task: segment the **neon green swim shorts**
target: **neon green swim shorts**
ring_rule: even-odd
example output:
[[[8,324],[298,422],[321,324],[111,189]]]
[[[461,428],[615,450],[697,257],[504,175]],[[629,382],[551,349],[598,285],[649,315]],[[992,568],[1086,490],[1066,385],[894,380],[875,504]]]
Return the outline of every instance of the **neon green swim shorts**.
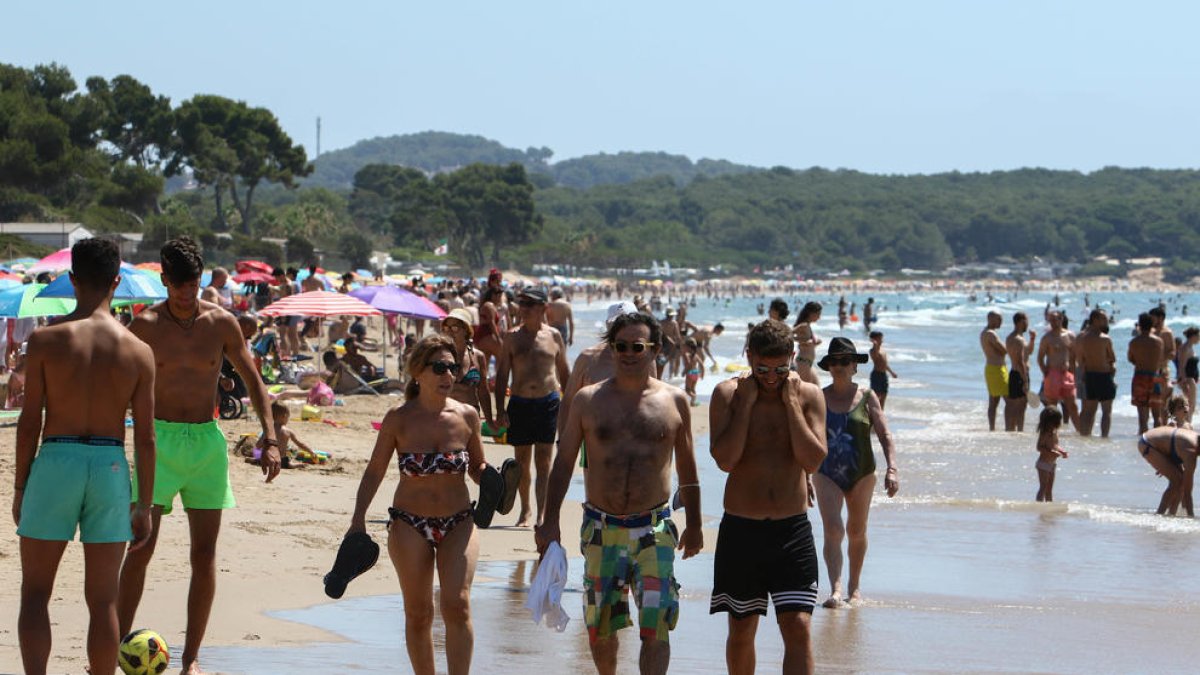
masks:
[[[155,419],[154,423],[157,449],[156,471],[152,503],[162,507],[164,514],[171,513],[175,496],[179,495],[185,509],[229,509],[236,505],[229,480],[227,442],[215,421],[196,424],[171,422]],[[133,486],[133,498],[137,500],[137,484],[135,479]]]
[[[17,532],[21,537],[57,541],[70,541],[74,539],[77,525],[82,543],[109,543],[126,542],[131,539],[129,469],[122,441],[116,438],[47,437],[35,457],[22,499],[20,523]]]

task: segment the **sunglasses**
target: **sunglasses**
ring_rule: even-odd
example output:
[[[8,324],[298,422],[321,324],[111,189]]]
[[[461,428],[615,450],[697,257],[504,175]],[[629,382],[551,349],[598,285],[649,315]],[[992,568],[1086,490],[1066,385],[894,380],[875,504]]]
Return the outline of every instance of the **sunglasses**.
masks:
[[[790,365],[783,365],[771,367],[759,365],[754,367],[754,372],[759,375],[766,375],[772,371],[779,376],[787,376],[790,372]]]
[[[847,366],[856,361],[851,357],[830,357],[828,360],[828,366]]]
[[[635,354],[640,354],[649,349],[655,346],[654,343],[641,341],[628,342],[624,341],[613,341],[612,348],[618,353],[623,354],[631,351]]]
[[[440,376],[450,373],[456,376],[461,372],[461,366],[457,363],[445,361],[439,361],[428,364],[434,374]]]

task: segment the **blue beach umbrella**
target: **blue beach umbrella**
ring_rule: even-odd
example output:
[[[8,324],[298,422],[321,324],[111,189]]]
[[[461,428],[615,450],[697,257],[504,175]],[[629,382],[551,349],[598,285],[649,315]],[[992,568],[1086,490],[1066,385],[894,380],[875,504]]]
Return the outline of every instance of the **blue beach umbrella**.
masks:
[[[157,279],[148,275],[137,273],[132,274],[122,270],[121,279],[114,293],[114,301],[130,301],[151,302],[166,299],[167,293],[165,286]],[[74,288],[68,275],[64,274],[57,278],[37,294],[37,298],[74,298]]]
[[[65,315],[74,310],[75,302],[73,298],[38,298],[37,294],[47,286],[42,284],[28,284],[0,291],[0,317],[7,318],[18,318]]]

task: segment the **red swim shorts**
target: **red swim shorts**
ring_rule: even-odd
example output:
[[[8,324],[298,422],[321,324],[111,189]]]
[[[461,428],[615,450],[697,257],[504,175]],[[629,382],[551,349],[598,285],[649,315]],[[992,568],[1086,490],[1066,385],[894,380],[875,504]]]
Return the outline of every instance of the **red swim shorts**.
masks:
[[[1138,371],[1133,375],[1131,401],[1134,406],[1139,407],[1148,406],[1154,408],[1161,407],[1165,400],[1167,388],[1167,379],[1157,373],[1142,371]]]
[[[1076,390],[1074,374],[1067,370],[1051,368],[1047,371],[1044,381],[1043,395],[1048,399],[1056,401],[1074,399]]]

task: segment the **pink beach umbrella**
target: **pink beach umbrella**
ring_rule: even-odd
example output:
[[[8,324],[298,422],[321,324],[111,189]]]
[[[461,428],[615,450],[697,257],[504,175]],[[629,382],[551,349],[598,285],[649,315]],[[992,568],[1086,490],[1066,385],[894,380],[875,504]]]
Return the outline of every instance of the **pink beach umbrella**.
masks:
[[[27,272],[32,275],[40,274],[44,272],[59,273],[70,269],[71,265],[71,248],[64,248],[40,260],[28,268]]]
[[[258,313],[264,316],[302,316],[317,317],[340,316],[362,316],[381,315],[382,311],[360,300],[341,293],[325,291],[311,291],[286,297],[270,305]]]

